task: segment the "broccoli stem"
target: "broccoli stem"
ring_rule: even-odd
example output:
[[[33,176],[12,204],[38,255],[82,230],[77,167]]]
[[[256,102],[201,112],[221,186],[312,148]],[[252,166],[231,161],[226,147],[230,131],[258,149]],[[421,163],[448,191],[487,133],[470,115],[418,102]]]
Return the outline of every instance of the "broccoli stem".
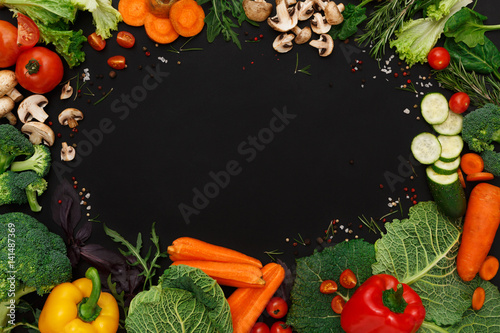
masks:
[[[16,314],[15,307],[19,302],[20,298],[28,294],[36,291],[36,287],[23,287],[25,288],[19,289],[15,292],[15,296],[4,301],[0,303],[0,333],[7,332],[11,330],[10,326],[8,327],[9,322],[14,323],[16,322]],[[13,312],[11,315],[11,310]]]
[[[493,133],[492,137],[491,137],[494,142],[500,143],[500,129],[498,130],[497,131]]]
[[[26,194],[28,201],[30,207],[33,212],[39,212],[42,210],[42,206],[38,203],[38,199],[36,190],[30,190],[26,189]]]
[[[0,174],[4,172],[8,169],[15,157],[16,156],[12,156],[0,153]]]

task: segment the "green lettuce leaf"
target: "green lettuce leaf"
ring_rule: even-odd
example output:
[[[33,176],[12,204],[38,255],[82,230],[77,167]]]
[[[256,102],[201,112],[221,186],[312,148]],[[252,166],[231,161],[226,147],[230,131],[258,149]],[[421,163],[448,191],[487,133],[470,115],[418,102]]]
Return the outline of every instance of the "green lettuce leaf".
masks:
[[[122,21],[122,17],[118,10],[113,7],[111,0],[72,0],[72,3],[79,9],[88,11],[92,14],[93,20],[94,25],[96,30],[96,34],[100,36],[101,38],[106,39],[112,36],[111,31],[115,31],[118,30],[118,23]]]
[[[450,14],[452,7],[459,1],[457,0],[440,0],[442,1],[437,1],[437,3],[429,5],[425,10],[425,14],[426,16],[435,20],[439,20],[446,16]]]
[[[76,16],[77,11],[73,4],[68,0],[0,0],[0,5],[3,5],[14,11],[18,11],[33,19],[35,21],[44,25],[48,25],[56,23],[61,20],[66,23],[73,22]]]
[[[331,301],[335,295],[326,295],[319,292],[321,282],[329,279],[338,281],[343,270],[349,268],[356,274],[358,281],[358,286],[372,275],[371,266],[375,261],[375,250],[373,245],[362,240],[344,242],[332,247],[328,247],[320,252],[315,251],[313,255],[297,259],[296,276],[291,293],[291,306],[287,316],[287,324],[291,325],[297,332],[306,333],[315,333],[342,332],[340,324],[340,315],[334,313],[331,307]],[[349,290],[339,285],[339,293],[347,297],[353,293],[357,288]]]
[[[201,270],[183,265],[169,267],[159,279],[159,284],[146,291],[141,292],[135,296],[131,302],[125,324],[128,333],[147,333],[170,332],[199,333],[231,333],[233,329],[229,305],[221,288],[216,282]]]
[[[54,29],[40,24],[38,25],[40,32],[40,39],[47,44],[52,43],[54,46],[57,53],[65,59],[71,69],[72,68],[81,64],[85,59],[85,54],[82,50],[83,44],[87,39],[83,34],[83,30],[75,31],[62,27],[58,29]]]

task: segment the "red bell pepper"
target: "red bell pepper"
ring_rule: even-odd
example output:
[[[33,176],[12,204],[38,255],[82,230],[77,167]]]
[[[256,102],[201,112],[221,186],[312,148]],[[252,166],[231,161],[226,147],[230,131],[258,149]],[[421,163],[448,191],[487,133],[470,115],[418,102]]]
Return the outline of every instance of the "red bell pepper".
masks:
[[[349,300],[345,305],[341,314],[341,326],[348,333],[413,333],[417,331],[421,325],[425,317],[426,312],[421,300],[417,293],[408,285],[399,283],[395,277],[385,274],[373,275],[368,279],[357,289]]]

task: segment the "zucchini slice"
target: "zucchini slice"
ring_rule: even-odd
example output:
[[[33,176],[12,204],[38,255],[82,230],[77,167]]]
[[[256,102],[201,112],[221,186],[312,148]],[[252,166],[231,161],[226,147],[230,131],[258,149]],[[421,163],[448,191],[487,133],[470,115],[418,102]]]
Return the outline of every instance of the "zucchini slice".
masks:
[[[444,135],[440,135],[437,137],[441,145],[442,149],[440,159],[445,162],[451,162],[460,156],[464,145],[462,137],[459,135],[450,135],[452,136]]]
[[[449,115],[449,110],[448,101],[444,95],[437,92],[433,92],[425,95],[421,102],[421,113],[426,122],[432,125],[439,124],[445,122]]]
[[[440,158],[442,150],[441,145],[438,139],[433,133],[423,132],[414,137],[411,144],[411,151],[413,155],[417,161],[423,164],[432,164]]]
[[[460,114],[455,113],[451,111],[449,111],[449,113],[448,117],[443,123],[439,124],[433,125],[434,130],[438,133],[442,135],[457,135],[462,132],[463,120],[463,116]]]
[[[435,172],[430,165],[426,170],[428,184],[431,194],[440,210],[449,217],[455,219],[463,216],[466,211],[466,199],[464,190],[458,177],[458,173],[456,172],[449,175],[443,175]]]
[[[445,162],[441,160],[436,161],[432,166],[432,168],[436,173],[444,175],[449,175],[455,173],[458,169],[460,165],[460,157],[450,162]]]

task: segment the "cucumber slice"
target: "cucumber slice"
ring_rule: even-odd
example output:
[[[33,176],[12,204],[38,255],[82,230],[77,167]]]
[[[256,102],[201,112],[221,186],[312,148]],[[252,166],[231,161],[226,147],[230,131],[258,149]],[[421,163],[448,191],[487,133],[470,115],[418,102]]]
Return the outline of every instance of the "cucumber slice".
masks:
[[[454,135],[450,136],[446,135],[440,135],[437,137],[441,145],[442,149],[440,159],[445,162],[451,162],[460,156],[464,145],[462,137],[459,135]]]
[[[416,160],[423,164],[431,164],[435,162],[440,158],[442,149],[439,141],[435,135],[427,132],[423,132],[414,137],[411,144],[411,149],[412,153]]]
[[[451,218],[458,218],[463,216],[466,211],[466,199],[464,190],[458,177],[458,173],[456,172],[449,175],[443,175],[435,172],[430,165],[426,170],[427,180],[431,194],[440,210],[446,215]]]
[[[432,125],[444,123],[448,117],[449,113],[449,109],[448,102],[446,98],[443,94],[436,92],[432,93],[429,93],[425,95],[421,102],[421,113],[426,122]]]
[[[442,135],[458,135],[462,130],[463,120],[463,116],[459,114],[449,111],[449,113],[448,117],[443,123],[439,124],[433,125],[434,130],[438,133]]]
[[[444,175],[450,175],[456,172],[457,172],[458,169],[460,165],[460,158],[458,158],[451,162],[446,162],[439,160],[435,162],[432,166],[432,168],[436,173]]]

